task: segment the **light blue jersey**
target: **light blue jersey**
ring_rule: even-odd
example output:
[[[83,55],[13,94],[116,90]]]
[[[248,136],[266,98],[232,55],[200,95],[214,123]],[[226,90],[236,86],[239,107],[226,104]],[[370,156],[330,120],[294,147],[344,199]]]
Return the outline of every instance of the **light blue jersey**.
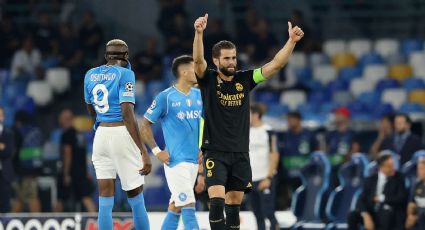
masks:
[[[170,155],[170,162],[169,166],[172,167],[181,162],[198,163],[199,144],[200,124],[202,113],[202,102],[200,90],[192,87],[188,95],[186,95],[173,86],[158,94],[150,107],[143,116],[153,123],[154,123],[161,119],[162,128],[167,150]]]
[[[134,90],[135,82],[135,76],[133,70],[115,65],[111,66],[103,65],[88,71],[85,76],[84,85],[85,102],[93,105],[97,115],[96,118],[96,124],[103,122],[116,122],[123,121],[122,113],[120,104],[124,102],[129,102],[135,104],[135,94]]]

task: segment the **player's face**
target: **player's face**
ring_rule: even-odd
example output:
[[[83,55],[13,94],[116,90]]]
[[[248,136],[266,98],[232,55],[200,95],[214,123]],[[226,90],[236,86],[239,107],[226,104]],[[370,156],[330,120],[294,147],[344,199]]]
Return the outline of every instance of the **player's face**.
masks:
[[[395,173],[395,167],[394,160],[391,158],[387,160],[382,164],[381,169],[382,173],[386,175],[387,176],[393,176]]]
[[[301,123],[299,119],[295,117],[288,117],[288,126],[290,130],[292,130],[296,129],[300,126],[300,122]]]
[[[398,133],[402,133],[409,129],[409,125],[408,122],[407,122],[405,117],[401,116],[397,116],[395,119],[395,124],[394,124],[396,132]]]
[[[197,83],[197,81],[194,69],[194,64],[192,61],[190,64],[186,64],[182,65],[179,67],[181,76],[187,81],[193,84]]]
[[[0,124],[4,123],[4,118],[5,120],[4,113],[4,112],[2,108],[0,108]]]
[[[236,72],[237,68],[237,64],[236,49],[222,49],[220,52],[220,56],[218,59],[214,57],[214,64],[219,67],[218,68],[220,72],[227,76],[233,76]]]
[[[417,177],[422,180],[425,180],[425,164],[421,162],[417,164]]]

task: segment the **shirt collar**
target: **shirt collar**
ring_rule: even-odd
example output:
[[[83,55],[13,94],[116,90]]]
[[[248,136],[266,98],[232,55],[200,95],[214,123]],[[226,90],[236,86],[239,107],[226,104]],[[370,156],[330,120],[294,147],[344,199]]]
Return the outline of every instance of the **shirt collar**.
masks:
[[[379,170],[378,175],[378,180],[386,180],[387,176],[381,172]]]

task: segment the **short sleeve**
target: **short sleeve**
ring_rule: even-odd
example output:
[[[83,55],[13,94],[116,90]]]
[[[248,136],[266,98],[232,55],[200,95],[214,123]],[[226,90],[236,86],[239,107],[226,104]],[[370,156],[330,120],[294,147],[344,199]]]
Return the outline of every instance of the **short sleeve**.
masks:
[[[167,113],[167,101],[164,94],[162,93],[160,93],[153,101],[151,105],[147,110],[144,115],[144,117],[150,121],[150,122],[155,123]]]
[[[240,72],[241,78],[245,79],[242,81],[245,82],[245,83],[250,90],[254,89],[257,85],[257,84],[254,79],[254,70],[245,70]]]
[[[61,145],[72,145],[73,141],[72,134],[70,131],[66,131],[62,134],[61,141]]]
[[[122,74],[120,81],[119,88],[119,103],[129,102],[135,104],[135,76],[133,71],[129,70],[127,71],[123,71]]]
[[[87,78],[88,80],[88,72],[85,76],[84,85],[84,97],[85,101],[87,104],[91,104],[90,93],[88,89],[88,85],[87,80],[88,82]]]
[[[211,79],[211,75],[213,75],[215,71],[211,69],[209,69],[207,68],[204,73],[204,76],[201,78],[197,76],[199,75],[196,75],[197,81],[199,86],[202,87],[206,87],[209,83],[209,82]]]

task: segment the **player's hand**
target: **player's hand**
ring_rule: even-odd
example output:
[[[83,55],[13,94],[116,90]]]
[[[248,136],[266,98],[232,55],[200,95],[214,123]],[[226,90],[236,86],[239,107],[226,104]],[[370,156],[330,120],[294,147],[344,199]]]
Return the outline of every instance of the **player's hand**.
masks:
[[[292,27],[292,23],[288,21],[288,26],[289,40],[290,38],[293,42],[297,42],[301,40],[304,35],[304,33],[301,28],[297,27],[299,26]]]
[[[204,190],[205,192],[205,177],[202,175],[198,175],[196,187],[195,185],[195,192],[198,194],[203,192]]]
[[[204,160],[202,151],[199,151],[198,158],[198,163],[200,166],[200,168],[203,164],[203,158]]]
[[[169,163],[169,161],[170,157],[168,152],[166,151],[162,151],[158,153],[156,157],[157,157],[158,161],[159,160],[164,164],[168,165]]]
[[[6,147],[7,146],[3,143],[0,143],[0,151],[3,151]]]
[[[200,17],[195,21],[194,26],[196,32],[201,33],[204,31],[207,25],[208,18],[208,14],[206,14],[202,17]]]
[[[141,174],[144,175],[148,175],[151,171],[152,165],[151,160],[148,154],[146,153],[144,153],[143,155],[142,153],[143,167],[140,171]]]
[[[72,180],[70,176],[68,175],[64,175],[63,182],[64,186],[67,187],[70,185]]]
[[[258,188],[259,191],[263,191],[269,188],[270,188],[271,184],[271,180],[267,178],[265,179],[264,179],[259,183]]]

